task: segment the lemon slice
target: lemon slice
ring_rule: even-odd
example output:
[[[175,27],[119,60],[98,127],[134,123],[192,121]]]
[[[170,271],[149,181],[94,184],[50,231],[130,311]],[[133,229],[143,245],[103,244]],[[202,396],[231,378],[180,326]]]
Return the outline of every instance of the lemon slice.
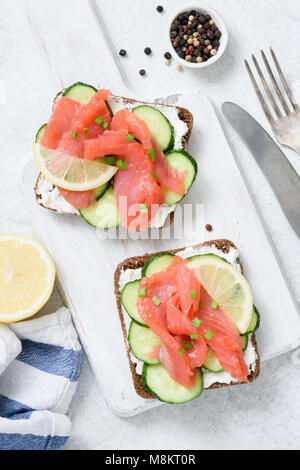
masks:
[[[9,323],[20,321],[33,315],[39,311],[48,300],[51,295],[53,289],[55,278],[55,268],[52,260],[48,253],[39,243],[32,239],[15,235],[0,235],[0,322]]]
[[[193,270],[198,279],[208,293],[217,303],[221,308],[233,321],[241,333],[246,332],[251,320],[253,308],[253,296],[248,282],[238,269],[217,256],[208,254],[200,256],[187,264],[188,267]]]
[[[92,161],[85,160],[81,158],[74,157],[62,151],[51,150],[34,142],[33,147],[34,157],[44,177],[50,181],[55,185],[67,190],[76,191],[86,191],[102,185],[111,179],[118,170],[115,166],[108,165],[104,163],[102,158],[96,159]]]

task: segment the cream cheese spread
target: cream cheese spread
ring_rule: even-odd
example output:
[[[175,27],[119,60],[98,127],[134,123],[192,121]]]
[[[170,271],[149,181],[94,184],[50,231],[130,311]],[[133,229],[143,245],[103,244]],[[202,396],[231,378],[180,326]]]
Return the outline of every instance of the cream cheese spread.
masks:
[[[67,213],[75,215],[79,215],[79,212],[72,205],[67,202],[61,194],[56,186],[54,185],[42,175],[39,178],[36,192],[38,196],[38,202],[47,208],[55,210],[59,213]]]

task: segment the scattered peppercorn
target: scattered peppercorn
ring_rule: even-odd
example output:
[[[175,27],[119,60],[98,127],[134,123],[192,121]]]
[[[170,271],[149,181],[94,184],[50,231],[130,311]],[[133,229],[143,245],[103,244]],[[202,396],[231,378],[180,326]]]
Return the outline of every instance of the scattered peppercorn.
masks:
[[[166,60],[165,63],[166,65],[170,65],[170,60]]]
[[[156,8],[159,13],[163,12],[163,7],[159,5],[160,6],[156,6],[158,7]]]
[[[210,230],[211,232],[213,228],[211,224],[206,224],[205,229],[206,227],[206,230],[210,232]]]
[[[151,48],[147,47],[144,49],[144,53],[147,55],[150,55],[152,51],[151,52]]]
[[[210,15],[206,15],[193,10],[180,13],[173,22],[170,29],[170,36],[172,44],[178,56],[188,62],[197,63],[205,62],[213,56],[217,54],[220,44],[220,39],[222,34],[215,22]],[[172,55],[168,52],[166,52],[164,56],[169,61]]]
[[[126,50],[122,49],[119,51],[119,55],[123,57],[126,56],[126,52],[127,54]]]
[[[178,71],[182,71],[182,67],[179,65],[178,64],[177,69]]]
[[[146,72],[144,69],[141,69],[139,72],[140,75],[143,76],[147,73]]]

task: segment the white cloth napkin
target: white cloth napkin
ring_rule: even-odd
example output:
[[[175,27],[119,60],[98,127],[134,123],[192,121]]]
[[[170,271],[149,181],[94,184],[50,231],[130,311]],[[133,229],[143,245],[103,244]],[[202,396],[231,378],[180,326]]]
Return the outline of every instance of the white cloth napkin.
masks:
[[[71,422],[67,414],[70,403],[76,389],[81,367],[83,353],[69,310],[64,307],[56,312],[37,319],[18,323],[8,326],[0,325],[0,450],[32,450],[59,449],[64,446],[70,434]]]

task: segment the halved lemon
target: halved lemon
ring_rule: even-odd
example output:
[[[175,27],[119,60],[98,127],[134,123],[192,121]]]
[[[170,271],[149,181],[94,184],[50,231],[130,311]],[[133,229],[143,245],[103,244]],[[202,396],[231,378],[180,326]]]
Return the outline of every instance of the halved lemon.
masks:
[[[73,191],[87,191],[102,185],[111,179],[118,170],[115,166],[108,165],[104,163],[102,158],[96,159],[92,161],[85,160],[81,158],[74,157],[62,151],[52,150],[35,143],[34,142],[33,147],[34,156],[41,172],[45,178],[61,188]]]
[[[29,317],[38,312],[48,300],[52,293],[55,280],[55,269],[53,261],[47,251],[36,241],[29,238],[16,235],[0,235],[0,322],[7,323],[11,323],[19,321]]]
[[[253,296],[249,284],[245,278],[237,268],[217,256],[208,254],[197,257],[186,265],[192,269],[200,282],[212,298],[233,321],[241,333],[246,332],[252,317],[253,305]]]

